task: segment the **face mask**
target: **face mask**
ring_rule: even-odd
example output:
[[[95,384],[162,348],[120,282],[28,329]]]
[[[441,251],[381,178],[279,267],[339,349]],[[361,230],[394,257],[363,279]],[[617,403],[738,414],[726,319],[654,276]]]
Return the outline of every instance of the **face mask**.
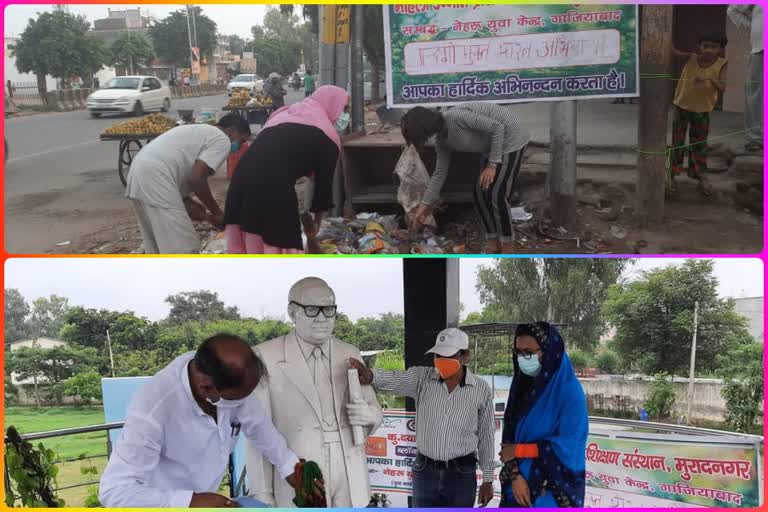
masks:
[[[532,377],[536,377],[540,373],[541,369],[541,364],[538,356],[535,355],[527,359],[521,356],[517,358],[520,369],[524,374]]]
[[[236,141],[232,141],[231,144],[230,153],[235,153],[239,150],[240,146],[240,141],[238,140],[234,140]]]
[[[229,400],[222,398],[219,394],[219,399],[216,401],[211,400],[210,398],[206,397],[206,401],[212,405],[222,409],[231,409],[236,408],[240,406],[244,403],[246,399],[234,400]]]
[[[436,369],[443,379],[449,378],[457,373],[461,370],[461,364],[458,360],[450,358],[435,358],[434,363]]]
[[[336,129],[338,133],[342,133],[346,130],[350,123],[350,114],[344,111],[336,122]]]

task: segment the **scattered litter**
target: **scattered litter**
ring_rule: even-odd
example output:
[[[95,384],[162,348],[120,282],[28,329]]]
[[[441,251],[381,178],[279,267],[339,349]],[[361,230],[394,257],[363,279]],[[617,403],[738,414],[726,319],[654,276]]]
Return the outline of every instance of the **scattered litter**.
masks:
[[[564,227],[560,226],[557,229],[560,234],[564,235],[568,233],[568,232]]]
[[[511,207],[510,210],[510,216],[513,222],[520,222],[520,223],[529,221],[533,218],[533,214],[526,211],[524,207]]]
[[[71,244],[71,241],[64,241],[66,242],[57,243],[56,245],[60,247],[67,246]]]
[[[619,226],[615,225],[612,225],[610,229],[611,233],[614,237],[618,239],[622,239],[626,238],[627,234],[627,231],[623,228]]]

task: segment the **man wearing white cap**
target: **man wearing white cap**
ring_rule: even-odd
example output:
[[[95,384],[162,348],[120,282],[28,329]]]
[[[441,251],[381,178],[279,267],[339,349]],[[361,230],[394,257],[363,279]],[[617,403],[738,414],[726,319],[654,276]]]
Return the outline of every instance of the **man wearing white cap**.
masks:
[[[493,450],[495,429],[492,393],[490,386],[483,380],[471,373],[466,366],[469,354],[467,334],[458,329],[449,327],[438,334],[435,346],[426,353],[434,355],[434,367],[412,367],[404,371],[369,370],[360,360],[351,359],[350,364],[359,371],[361,384],[372,384],[379,391],[413,398],[416,404],[416,438],[418,454],[413,464],[413,506],[417,508],[474,508],[477,491],[476,471],[479,464],[483,474],[478,500],[480,506],[486,506],[492,498],[495,461]]]

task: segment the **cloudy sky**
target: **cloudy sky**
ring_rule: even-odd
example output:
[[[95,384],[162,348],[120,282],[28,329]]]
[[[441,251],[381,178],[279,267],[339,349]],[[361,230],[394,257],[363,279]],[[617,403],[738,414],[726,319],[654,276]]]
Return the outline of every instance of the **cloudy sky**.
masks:
[[[18,288],[28,301],[52,294],[68,297],[71,304],[116,310],[132,310],[137,314],[155,320],[165,317],[169,309],[164,300],[168,295],[180,292],[204,289],[216,291],[226,303],[238,306],[243,315],[256,316],[284,316],[288,289],[296,280],[313,275],[325,279],[335,290],[340,308],[354,319],[386,312],[402,312],[402,260],[390,259],[179,259],[171,258],[137,259],[120,258],[94,259],[47,258],[43,259],[10,259],[5,264],[5,288]],[[763,268],[759,259],[717,259],[715,269],[722,297],[763,296]],[[466,307],[465,312],[478,311],[482,308],[474,287],[477,267],[491,262],[487,259],[463,258],[460,262],[461,281],[460,286],[461,301]],[[627,271],[626,277],[634,278],[643,270],[664,266],[681,260],[647,258],[640,260]]]
[[[240,4],[236,5],[217,5],[207,4],[201,6],[204,13],[217,23],[219,32],[223,34],[250,37],[252,25],[260,24],[269,5]],[[36,18],[38,13],[52,10],[52,5],[10,5],[5,8],[4,28],[6,36],[17,36],[23,32],[30,18]],[[89,21],[108,17],[108,9],[118,10],[135,9],[138,4],[128,4],[106,5],[92,4],[90,5],[68,5],[70,12],[85,15]],[[138,5],[141,9],[159,19],[163,18],[173,11],[183,8],[183,5],[147,5]]]

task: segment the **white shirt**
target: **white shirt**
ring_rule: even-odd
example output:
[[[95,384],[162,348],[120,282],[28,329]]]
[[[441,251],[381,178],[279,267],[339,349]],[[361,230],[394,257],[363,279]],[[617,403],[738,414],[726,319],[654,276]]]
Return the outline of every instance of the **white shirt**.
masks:
[[[763,51],[764,42],[763,41],[763,10],[761,5],[738,4],[729,6],[727,13],[734,24],[743,28],[750,29],[751,53],[755,54]]]
[[[219,168],[229,155],[231,142],[221,129],[207,124],[178,126],[159,136],[142,149],[133,160],[127,182],[126,197],[138,200],[152,207],[175,209],[184,209],[183,199],[191,194],[190,178],[195,161],[200,160],[214,171]]]
[[[129,507],[188,507],[193,493],[216,492],[221,483],[238,436],[233,434],[233,425],[240,424],[240,430],[264,455],[284,478],[292,474],[298,459],[288,448],[285,440],[266,415],[259,401],[252,394],[242,406],[233,409],[219,408],[217,412],[218,422],[202,411],[192,395],[187,368],[195,354],[191,352],[178,357],[140,389],[131,401],[121,435],[112,453],[100,483],[100,501],[106,508]]]

